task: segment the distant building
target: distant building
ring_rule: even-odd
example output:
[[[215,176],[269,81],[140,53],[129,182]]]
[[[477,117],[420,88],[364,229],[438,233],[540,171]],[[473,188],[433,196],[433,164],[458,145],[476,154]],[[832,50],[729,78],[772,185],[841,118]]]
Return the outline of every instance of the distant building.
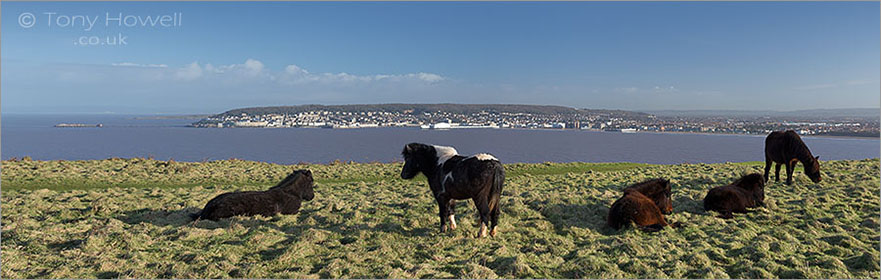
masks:
[[[264,121],[236,121],[235,123],[234,121],[234,126],[241,127],[264,127],[268,125],[268,122]]]

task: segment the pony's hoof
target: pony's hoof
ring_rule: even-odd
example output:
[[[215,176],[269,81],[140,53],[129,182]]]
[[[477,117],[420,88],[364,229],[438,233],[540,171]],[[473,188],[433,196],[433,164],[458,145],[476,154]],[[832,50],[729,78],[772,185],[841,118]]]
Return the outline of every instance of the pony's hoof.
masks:
[[[496,235],[496,229],[494,228],[491,230],[490,230],[489,234],[491,237],[495,237]]]
[[[478,232],[477,237],[479,238],[486,237],[487,233],[487,228],[485,224],[481,223],[481,225]]]

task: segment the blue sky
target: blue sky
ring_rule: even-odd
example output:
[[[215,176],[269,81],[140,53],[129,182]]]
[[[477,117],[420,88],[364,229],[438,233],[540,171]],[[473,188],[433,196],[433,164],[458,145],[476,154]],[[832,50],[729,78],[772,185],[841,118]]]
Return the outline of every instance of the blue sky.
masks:
[[[2,112],[29,113],[212,113],[245,106],[368,103],[510,103],[563,105],[577,107],[637,110],[718,109],[783,110],[822,108],[879,107],[881,67],[878,2],[724,3],[695,2],[461,3],[163,3],[37,3],[3,2],[0,57],[3,69],[0,81]],[[144,19],[180,13],[178,26],[160,26]],[[120,16],[131,16],[131,28],[112,19]],[[89,30],[85,17],[96,22]],[[97,40],[105,44],[90,45],[89,40]]]

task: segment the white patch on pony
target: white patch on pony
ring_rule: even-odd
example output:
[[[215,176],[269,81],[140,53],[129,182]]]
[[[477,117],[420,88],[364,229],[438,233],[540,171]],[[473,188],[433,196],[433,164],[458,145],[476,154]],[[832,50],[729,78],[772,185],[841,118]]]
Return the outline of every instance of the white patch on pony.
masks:
[[[481,161],[492,160],[499,160],[493,156],[489,154],[484,153],[480,153],[473,156],[474,157]]]
[[[481,222],[480,227],[478,234],[478,238],[481,238],[486,236],[487,234],[487,227],[485,223]]]
[[[456,221],[455,220],[455,216],[451,214],[450,216],[449,214],[450,228],[452,229],[456,229],[457,227]]]
[[[456,155],[458,155],[458,153],[456,149],[452,147],[444,146],[433,145],[434,149],[435,147],[436,153],[438,158],[437,165],[441,165],[446,161]]]

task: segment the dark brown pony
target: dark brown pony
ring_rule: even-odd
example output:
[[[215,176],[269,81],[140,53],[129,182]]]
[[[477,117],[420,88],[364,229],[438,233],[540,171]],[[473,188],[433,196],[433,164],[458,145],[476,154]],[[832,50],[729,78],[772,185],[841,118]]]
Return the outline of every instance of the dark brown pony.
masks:
[[[671,187],[669,181],[665,179],[658,178],[649,180],[635,184],[624,189],[624,195],[613,203],[609,211],[607,219],[607,224],[612,228],[618,230],[624,226],[629,225],[631,221],[645,231],[657,231],[668,225],[663,215],[672,213]],[[677,223],[672,226],[677,227],[681,224]]]
[[[787,175],[786,184],[792,184],[792,174],[796,164],[800,161],[804,167],[805,174],[815,183],[821,182],[820,167],[818,157],[814,157],[808,148],[795,131],[791,130],[785,131],[776,131],[769,134],[766,139],[765,144],[765,164],[764,181],[769,181],[769,173],[772,161],[776,163],[775,168],[775,181],[779,181],[780,165],[785,163]]]
[[[747,213],[749,208],[764,206],[764,187],[765,181],[761,174],[755,173],[741,177],[730,185],[714,187],[710,190],[704,199],[704,209],[708,211],[712,210],[720,213],[719,217],[728,219],[733,218],[732,212],[737,213]]]
[[[255,215],[272,216],[278,214],[296,214],[299,210],[302,200],[312,200],[314,196],[312,174],[310,170],[297,170],[288,176],[275,186],[265,191],[251,191],[224,193],[210,200],[200,213],[191,215],[195,219],[202,219],[217,220],[238,215],[251,216]]]

